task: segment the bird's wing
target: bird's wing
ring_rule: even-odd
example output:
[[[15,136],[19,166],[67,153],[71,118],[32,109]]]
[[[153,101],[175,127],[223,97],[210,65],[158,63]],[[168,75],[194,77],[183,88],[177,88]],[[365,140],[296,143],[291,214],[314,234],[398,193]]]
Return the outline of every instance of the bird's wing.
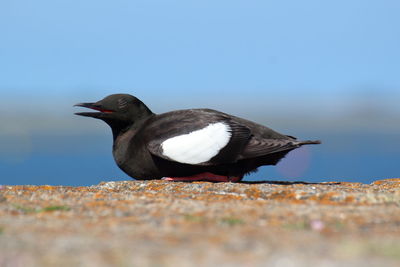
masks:
[[[285,135],[277,132],[267,127],[254,122],[237,117],[233,116],[229,117],[235,122],[245,126],[251,130],[251,137],[249,141],[244,148],[239,157],[239,159],[247,159],[265,156],[276,153],[280,154],[284,154],[288,152],[293,149],[297,148],[304,143],[296,139],[296,137]]]
[[[242,152],[240,156],[241,159],[248,158],[253,158],[284,151],[288,151],[296,148],[300,146],[300,142],[295,139],[290,138],[286,139],[264,139],[257,137],[253,136],[248,143]]]
[[[236,162],[244,148],[249,141],[251,136],[251,132],[249,128],[234,121],[222,113],[211,110],[187,110],[165,113],[157,116],[145,130],[148,134],[147,147],[150,152],[155,156],[168,160],[186,164],[197,165],[212,165]]]

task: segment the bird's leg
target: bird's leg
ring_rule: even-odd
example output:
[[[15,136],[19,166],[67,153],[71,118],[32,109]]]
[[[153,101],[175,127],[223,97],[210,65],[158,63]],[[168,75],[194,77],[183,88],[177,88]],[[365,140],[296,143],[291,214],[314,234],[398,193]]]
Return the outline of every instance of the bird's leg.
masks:
[[[163,180],[170,181],[202,181],[221,182],[235,182],[240,181],[241,177],[227,176],[218,175],[208,172],[204,172],[206,173],[202,173],[190,176],[178,177],[166,177],[162,178]]]

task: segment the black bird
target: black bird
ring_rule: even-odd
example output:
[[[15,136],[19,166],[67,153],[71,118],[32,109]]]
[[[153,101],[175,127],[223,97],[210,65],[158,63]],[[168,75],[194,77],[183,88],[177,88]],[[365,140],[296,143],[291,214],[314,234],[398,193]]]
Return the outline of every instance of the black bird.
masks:
[[[256,171],[259,166],[266,165],[275,165],[290,151],[306,144],[320,144],[320,141],[299,141],[294,137],[282,134],[256,123],[211,109],[193,109],[173,111],[161,114],[155,114],[141,101],[136,97],[126,94],[114,94],[94,103],[81,103],[74,106],[89,108],[99,112],[82,112],[74,114],[100,119],[107,123],[112,129],[113,137],[113,156],[118,166],[131,177],[138,179],[158,179],[163,178],[167,180],[184,181],[204,180],[213,181],[240,181],[245,174]]]

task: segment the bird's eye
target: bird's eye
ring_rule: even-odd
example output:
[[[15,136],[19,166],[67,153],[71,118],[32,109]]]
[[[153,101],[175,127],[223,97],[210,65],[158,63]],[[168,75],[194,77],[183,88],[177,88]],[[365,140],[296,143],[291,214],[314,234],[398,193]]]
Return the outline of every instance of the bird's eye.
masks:
[[[125,98],[121,98],[117,100],[119,109],[125,109],[127,106],[127,101]]]

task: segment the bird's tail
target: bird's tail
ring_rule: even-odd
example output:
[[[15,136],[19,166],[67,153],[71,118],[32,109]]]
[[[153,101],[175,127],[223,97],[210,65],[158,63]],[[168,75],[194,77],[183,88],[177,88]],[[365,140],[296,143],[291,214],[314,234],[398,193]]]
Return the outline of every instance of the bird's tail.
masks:
[[[319,140],[307,140],[305,141],[299,141],[299,143],[297,144],[301,145],[316,144],[321,144],[321,141]]]

